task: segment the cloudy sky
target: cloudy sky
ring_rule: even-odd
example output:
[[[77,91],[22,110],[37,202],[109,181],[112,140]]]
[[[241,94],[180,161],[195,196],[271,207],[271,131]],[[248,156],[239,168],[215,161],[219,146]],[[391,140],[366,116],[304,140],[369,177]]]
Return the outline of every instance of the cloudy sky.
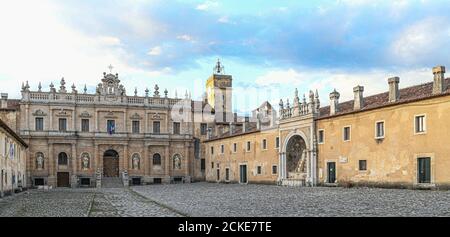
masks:
[[[194,98],[199,98],[203,92],[204,82],[211,75],[216,59],[220,58],[224,65],[226,73],[233,75],[235,91],[235,109],[240,113],[253,108],[265,100],[277,105],[280,98],[292,97],[296,86],[301,94],[318,88],[323,104],[328,104],[328,93],[335,87],[341,94],[342,100],[352,99],[352,88],[359,84],[365,86],[365,95],[387,90],[387,77],[401,76],[401,87],[426,82],[432,80],[431,67],[438,65],[450,66],[450,7],[449,0],[388,0],[320,0],[316,1],[284,0],[198,0],[156,0],[78,1],[74,0],[6,1],[0,2],[0,91],[9,93],[11,98],[20,98],[20,82],[28,80],[34,90],[40,81],[46,91],[51,81],[58,86],[62,76],[68,84],[74,83],[80,89],[86,84],[92,93],[108,65],[112,64],[126,88],[128,94],[132,96],[135,86],[141,95],[146,87],[153,88],[156,83],[162,88],[168,88],[171,96],[184,94],[185,90],[191,90]]]

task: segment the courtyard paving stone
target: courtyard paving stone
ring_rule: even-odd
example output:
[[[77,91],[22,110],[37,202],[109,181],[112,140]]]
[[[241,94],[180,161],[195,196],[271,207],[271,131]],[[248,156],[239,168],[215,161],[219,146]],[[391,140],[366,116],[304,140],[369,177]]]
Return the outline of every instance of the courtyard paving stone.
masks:
[[[450,216],[450,191],[399,190],[390,189],[356,188],[351,189],[319,187],[312,188],[302,187],[284,187],[269,185],[249,185],[201,183],[181,184],[136,186],[127,188],[75,189],[32,190],[13,196],[0,199],[0,217],[17,216],[26,216],[33,217],[42,216],[69,217],[73,216],[110,217],[122,216],[126,217],[183,216],[257,216],[363,216]]]

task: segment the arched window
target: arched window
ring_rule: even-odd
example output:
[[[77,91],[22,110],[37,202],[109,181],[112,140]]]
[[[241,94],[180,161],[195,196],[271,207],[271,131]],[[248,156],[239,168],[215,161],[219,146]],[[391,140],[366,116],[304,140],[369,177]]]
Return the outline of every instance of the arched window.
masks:
[[[181,169],[181,156],[179,154],[175,154],[173,157],[173,167],[174,171],[176,169]]]
[[[161,165],[161,155],[157,153],[153,155],[153,165]]]
[[[37,168],[39,170],[44,169],[44,154],[41,152],[37,152],[35,158],[36,156],[36,163],[35,161],[36,166],[36,170]]]
[[[58,159],[58,165],[68,165],[68,158],[66,153],[65,152],[61,152],[60,154],[59,152]]]

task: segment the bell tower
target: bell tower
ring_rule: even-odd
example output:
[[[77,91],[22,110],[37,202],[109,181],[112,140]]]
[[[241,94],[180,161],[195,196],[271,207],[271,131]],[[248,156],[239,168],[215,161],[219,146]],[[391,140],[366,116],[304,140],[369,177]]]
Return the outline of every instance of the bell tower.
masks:
[[[215,113],[215,119],[217,123],[223,122],[228,123],[233,121],[232,104],[232,75],[226,75],[224,71],[224,67],[218,59],[216,64],[214,68],[213,74],[209,77],[206,83],[206,94],[209,105],[214,109]]]

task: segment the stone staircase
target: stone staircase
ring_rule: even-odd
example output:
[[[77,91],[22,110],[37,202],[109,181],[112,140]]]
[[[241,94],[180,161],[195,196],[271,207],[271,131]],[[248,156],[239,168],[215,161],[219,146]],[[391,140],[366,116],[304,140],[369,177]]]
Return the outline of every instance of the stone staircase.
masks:
[[[102,177],[102,188],[120,188],[124,187],[122,181],[119,177]]]

